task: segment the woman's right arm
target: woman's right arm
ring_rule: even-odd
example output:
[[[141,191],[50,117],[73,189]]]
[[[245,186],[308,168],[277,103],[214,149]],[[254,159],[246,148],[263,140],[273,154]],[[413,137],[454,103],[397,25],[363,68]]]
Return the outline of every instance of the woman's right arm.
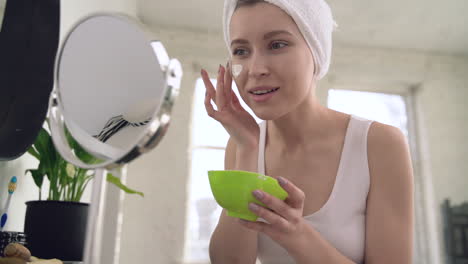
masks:
[[[216,90],[211,82],[207,72],[202,69],[201,74],[206,88],[205,105],[208,115],[222,124],[230,136],[226,149],[225,156],[225,170],[240,170],[257,172],[257,155],[258,151],[259,127],[255,120],[241,105],[236,95],[232,90],[232,78],[229,65],[227,70],[220,65],[217,79]],[[257,250],[257,232],[244,227],[239,223],[237,218],[227,216],[223,209],[218,224],[211,238],[209,249],[209,253],[212,264],[253,264],[256,262]],[[215,103],[218,110],[214,109],[211,103],[212,99]]]
[[[243,227],[238,223],[237,218],[227,216],[225,210],[223,209],[217,226],[211,238],[209,249],[210,260],[212,264],[255,264],[257,255],[257,232]],[[249,149],[239,149],[230,137],[225,152],[225,170],[234,170],[257,171],[257,157],[258,149],[254,146]]]

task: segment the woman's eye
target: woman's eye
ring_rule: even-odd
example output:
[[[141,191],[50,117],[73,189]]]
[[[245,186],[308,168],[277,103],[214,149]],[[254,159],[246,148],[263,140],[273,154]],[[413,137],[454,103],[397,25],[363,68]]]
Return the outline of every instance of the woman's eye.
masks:
[[[243,49],[235,49],[233,53],[233,55],[237,55],[242,56],[246,54],[246,51]]]
[[[287,43],[281,42],[275,42],[271,44],[271,47],[274,49],[278,49],[288,45]]]

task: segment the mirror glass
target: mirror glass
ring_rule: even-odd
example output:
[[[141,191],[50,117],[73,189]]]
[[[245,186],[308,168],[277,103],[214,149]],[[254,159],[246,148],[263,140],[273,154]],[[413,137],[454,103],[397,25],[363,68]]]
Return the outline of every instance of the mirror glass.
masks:
[[[156,111],[161,106],[166,86],[164,76],[153,45],[149,43],[147,37],[136,23],[129,23],[131,20],[116,16],[97,16],[88,19],[79,24],[69,35],[61,51],[57,65],[57,86],[65,123],[70,133],[86,151],[103,160],[115,160],[120,158],[132,149],[142,137]]]

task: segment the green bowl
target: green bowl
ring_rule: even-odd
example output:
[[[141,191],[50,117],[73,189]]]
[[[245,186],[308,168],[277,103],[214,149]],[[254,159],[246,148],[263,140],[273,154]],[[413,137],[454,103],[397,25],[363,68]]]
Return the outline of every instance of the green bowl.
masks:
[[[258,216],[249,210],[248,204],[253,202],[265,207],[265,204],[256,199],[252,194],[254,190],[258,189],[270,194],[282,200],[286,199],[288,195],[286,191],[280,186],[277,180],[271,177],[256,173],[245,171],[223,170],[219,171],[208,171],[209,180],[212,192],[217,203],[226,210],[228,216],[235,217],[251,221],[256,221]]]

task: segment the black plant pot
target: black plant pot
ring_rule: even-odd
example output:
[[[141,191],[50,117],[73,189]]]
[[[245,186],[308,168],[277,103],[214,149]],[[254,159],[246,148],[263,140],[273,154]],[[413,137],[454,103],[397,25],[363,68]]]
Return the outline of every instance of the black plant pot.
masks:
[[[47,259],[56,258],[65,261],[82,261],[83,257],[87,218],[89,204],[74,202],[52,201],[26,201],[27,208],[26,211],[24,231],[27,237],[28,248],[33,256],[40,258]]]

